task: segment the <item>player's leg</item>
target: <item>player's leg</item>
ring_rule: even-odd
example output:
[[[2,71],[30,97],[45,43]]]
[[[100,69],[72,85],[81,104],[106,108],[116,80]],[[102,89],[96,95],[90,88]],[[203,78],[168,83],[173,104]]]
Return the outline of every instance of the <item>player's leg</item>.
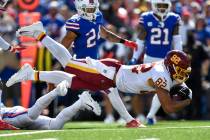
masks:
[[[122,101],[118,91],[117,88],[110,88],[109,91],[110,89],[110,94],[109,92],[108,97],[111,103],[114,108],[126,122],[131,122],[129,121],[134,120],[134,118],[130,115],[125,107],[124,103]]]
[[[56,88],[47,94],[39,98],[33,106],[29,109],[28,110],[28,116],[33,120],[37,119],[37,118],[46,107],[58,96],[65,96],[67,94],[69,83],[66,81],[62,81]]]
[[[72,117],[78,113],[78,111],[82,109],[82,110],[85,109],[92,111],[97,115],[100,115],[101,113],[101,109],[98,103],[93,100],[90,94],[86,91],[79,95],[79,100],[77,101],[72,105],[62,110],[56,117],[57,118],[52,119],[49,126],[49,129],[59,129],[63,128],[64,124],[68,121],[72,119]]]
[[[46,34],[43,26],[41,22],[37,22],[29,26],[22,27],[16,32],[17,36],[26,36],[33,37],[40,41],[52,54],[62,65],[64,68],[72,58],[71,54],[69,52],[65,47],[48,36]]]
[[[60,71],[34,71],[30,65],[29,64],[25,64],[22,68],[9,79],[6,84],[8,88],[14,84],[22,81],[29,80],[44,81],[48,83],[56,84],[56,85],[65,80],[68,81],[69,85],[69,88],[76,90],[81,89],[87,89],[93,91],[97,91],[102,89],[99,88],[102,88],[88,81],[93,81],[99,85],[100,85],[101,78],[103,81],[103,77],[102,76],[89,73],[85,72],[79,73],[81,77],[79,78],[79,77],[75,75]],[[87,77],[86,78],[86,80],[79,79]]]
[[[159,100],[157,94],[155,94],[152,100],[152,101],[151,105],[150,110],[147,116],[147,124],[151,125],[156,123],[156,121],[155,116],[161,105]]]
[[[44,81],[49,83],[56,84],[56,85],[65,80],[69,82],[71,84],[72,79],[74,76],[74,75],[61,71],[37,71],[33,70],[33,68],[28,64],[24,64],[19,71],[9,78],[9,79],[6,84],[7,86],[8,87],[9,87],[16,83],[28,80],[39,81]]]

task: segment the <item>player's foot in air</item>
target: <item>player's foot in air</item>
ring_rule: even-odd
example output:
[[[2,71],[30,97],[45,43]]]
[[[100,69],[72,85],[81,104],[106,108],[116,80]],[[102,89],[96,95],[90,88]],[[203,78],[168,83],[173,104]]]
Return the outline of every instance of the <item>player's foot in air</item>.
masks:
[[[133,119],[133,120],[127,123],[126,122],[126,127],[129,128],[136,128],[147,127],[144,125],[139,121],[135,119]]]
[[[38,21],[40,22],[33,23],[32,25],[22,27],[17,30],[19,31],[16,31],[16,35],[17,37],[22,36],[26,36],[31,37],[38,38],[38,37],[41,33],[45,33],[45,30],[43,26],[42,22]]]
[[[7,87],[9,87],[19,82],[25,81],[27,80],[31,80],[31,76],[32,78],[34,74],[34,71],[32,67],[30,66],[32,65],[30,65],[26,63],[26,64],[23,65],[20,70],[11,77],[9,79],[6,84]]]
[[[147,118],[147,125],[152,125],[156,124],[157,121],[156,118]]]
[[[84,107],[85,108],[88,110],[92,111],[97,115],[99,116],[101,113],[101,108],[97,102],[93,100],[93,99],[89,93],[88,91],[84,91],[80,96],[79,94],[80,101],[81,99],[82,104]]]
[[[56,90],[58,91],[58,95],[61,96],[65,96],[66,95],[68,91],[69,83],[69,82],[65,80],[61,82],[61,83],[57,85]]]

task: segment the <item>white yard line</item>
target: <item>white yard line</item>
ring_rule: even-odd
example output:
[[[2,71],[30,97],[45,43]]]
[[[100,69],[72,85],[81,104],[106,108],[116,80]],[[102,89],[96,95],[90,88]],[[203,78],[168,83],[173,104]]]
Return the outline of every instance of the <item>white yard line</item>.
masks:
[[[209,128],[210,130],[210,126],[181,126],[179,127],[156,127],[152,128],[154,127],[135,128],[134,129],[150,130],[158,130],[173,129],[202,129]],[[97,128],[83,129],[79,129],[79,131],[97,131],[95,130],[100,131],[111,131],[109,130],[114,131],[112,130],[121,131],[125,131],[123,130],[127,131],[128,129],[132,129],[130,128],[125,128],[122,127],[118,128]],[[77,130],[73,129],[68,129],[70,130],[64,130],[67,131],[78,131],[78,128]]]
[[[24,132],[13,133],[5,134],[0,134],[0,137],[8,137],[15,136],[28,135],[35,134],[48,133],[61,131],[65,132],[78,131],[78,128],[77,130],[73,129],[69,129],[67,130],[44,130],[40,131]],[[153,128],[149,127],[143,128],[139,128],[137,129],[148,130],[158,130],[173,129],[201,129],[210,128],[210,126],[183,126],[185,127],[182,126],[178,127],[157,127]],[[128,128],[118,128],[114,129],[112,128],[108,128],[102,129],[104,128],[93,128],[88,129],[79,129],[80,133],[82,131],[97,131],[95,130],[100,131],[110,131],[117,130],[119,131],[128,130]]]
[[[48,133],[62,131],[64,130],[42,130],[44,131],[40,131],[26,132],[13,133],[5,134],[0,134],[0,137],[7,137],[14,136],[27,135],[35,134]]]

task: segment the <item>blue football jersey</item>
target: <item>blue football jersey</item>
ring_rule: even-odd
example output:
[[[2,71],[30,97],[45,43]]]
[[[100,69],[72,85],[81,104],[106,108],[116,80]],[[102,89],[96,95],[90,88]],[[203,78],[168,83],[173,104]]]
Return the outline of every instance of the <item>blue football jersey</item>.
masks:
[[[73,51],[77,56],[77,58],[84,58],[88,56],[92,58],[97,59],[98,57],[98,50],[99,45],[98,45],[100,37],[99,33],[100,29],[100,26],[104,24],[103,16],[101,12],[98,12],[97,15],[96,20],[92,22],[81,17],[79,15],[75,15],[70,18],[66,23],[66,29],[67,31],[71,31],[77,34],[77,38],[74,40],[73,47]]]
[[[145,53],[149,56],[159,58],[163,58],[166,56],[167,52],[171,50],[172,48],[173,30],[174,32],[175,27],[177,24],[181,24],[181,20],[180,16],[174,13],[170,12],[164,20],[164,21],[161,22],[153,13],[154,12],[146,12],[142,14],[140,18],[140,25],[141,23],[144,27],[147,33],[145,41],[145,44],[146,48]]]

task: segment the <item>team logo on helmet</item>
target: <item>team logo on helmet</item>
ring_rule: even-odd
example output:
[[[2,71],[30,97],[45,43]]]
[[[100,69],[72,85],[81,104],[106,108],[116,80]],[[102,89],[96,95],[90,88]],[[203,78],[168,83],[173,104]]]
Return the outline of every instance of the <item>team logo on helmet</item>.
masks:
[[[168,71],[173,79],[180,83],[184,82],[188,79],[191,72],[191,63],[189,58],[186,53],[185,53],[181,51],[175,50],[173,50],[169,52],[166,56],[164,60],[164,63]]]

